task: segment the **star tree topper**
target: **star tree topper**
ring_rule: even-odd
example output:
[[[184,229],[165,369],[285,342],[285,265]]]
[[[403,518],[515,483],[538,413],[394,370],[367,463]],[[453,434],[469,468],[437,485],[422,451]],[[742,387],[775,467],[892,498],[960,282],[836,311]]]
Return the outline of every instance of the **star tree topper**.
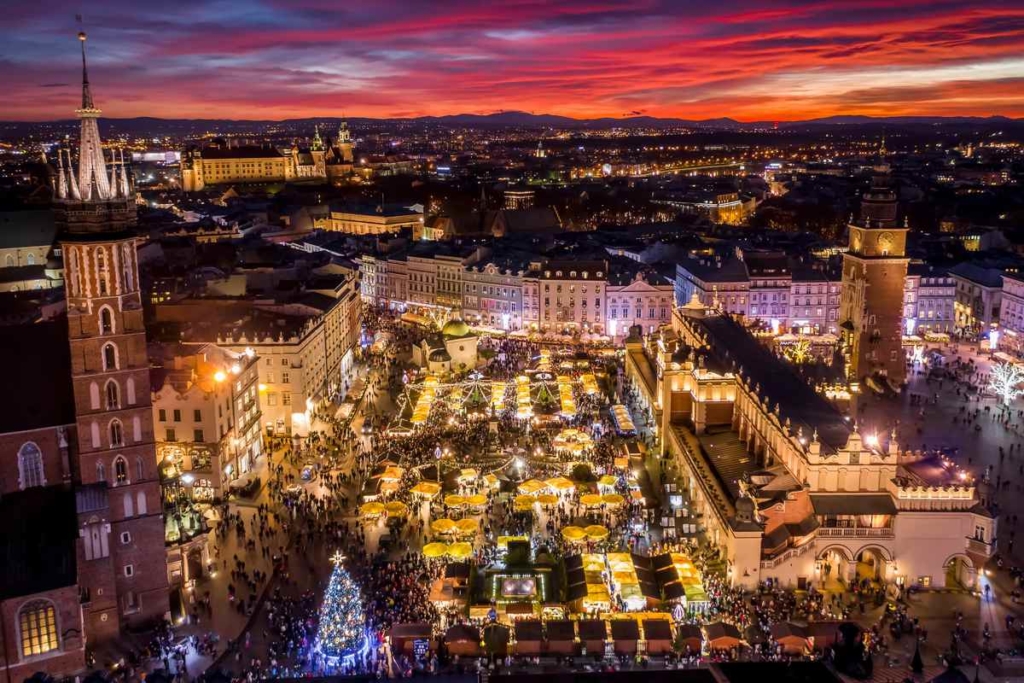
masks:
[[[346,557],[339,549],[330,557],[330,561],[336,566],[340,566],[346,558]]]

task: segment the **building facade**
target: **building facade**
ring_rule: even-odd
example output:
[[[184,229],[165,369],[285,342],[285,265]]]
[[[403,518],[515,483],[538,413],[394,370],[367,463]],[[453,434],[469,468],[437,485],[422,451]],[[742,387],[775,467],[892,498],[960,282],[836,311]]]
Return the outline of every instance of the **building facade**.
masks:
[[[947,270],[913,262],[909,265],[904,292],[904,333],[908,335],[933,333],[950,334],[954,331],[955,321],[955,299],[956,285]]]
[[[970,337],[987,335],[1000,321],[1003,279],[1001,270],[981,266],[970,263],[960,263],[949,271],[955,286],[954,317],[954,326],[957,333]]]
[[[77,573],[81,562],[73,464],[77,445],[70,358],[65,321],[59,319],[48,322],[0,327],[0,345],[15,361],[4,378],[16,390],[0,400],[0,515],[5,522],[0,528],[0,546],[4,561],[0,563],[0,614],[5,628],[0,629],[0,666],[11,680],[26,680],[39,670],[55,677],[70,676],[85,668],[85,634]]]
[[[194,502],[207,503],[224,498],[227,487],[252,470],[263,452],[258,372],[259,360],[254,351],[234,353],[209,345],[198,348],[185,347],[160,359],[161,367],[153,372],[153,416],[157,442],[157,458],[162,468],[170,468]]]
[[[423,221],[423,214],[401,207],[382,206],[370,207],[337,206],[331,208],[327,226],[329,230],[350,234],[363,235],[372,235],[397,232],[404,229],[420,229]]]
[[[646,277],[639,272],[631,281],[625,282],[609,283],[606,289],[607,307],[607,335],[613,338],[627,337],[633,325],[639,325],[647,334],[670,322],[673,308],[674,282],[662,282],[660,278]]]
[[[1024,350],[1024,277],[1015,273],[1007,273],[1002,275],[1002,291],[1000,309],[1000,327],[1001,331],[997,343],[998,347],[1009,351],[1019,358]]]
[[[462,274],[463,298],[461,306],[463,319],[489,327],[506,331],[514,331],[523,328],[523,271],[504,270],[494,263],[488,263],[481,266],[467,267]]]
[[[607,261],[548,261],[534,274],[538,281],[539,317],[536,329],[542,333],[560,334],[605,333],[606,320],[605,316]]]

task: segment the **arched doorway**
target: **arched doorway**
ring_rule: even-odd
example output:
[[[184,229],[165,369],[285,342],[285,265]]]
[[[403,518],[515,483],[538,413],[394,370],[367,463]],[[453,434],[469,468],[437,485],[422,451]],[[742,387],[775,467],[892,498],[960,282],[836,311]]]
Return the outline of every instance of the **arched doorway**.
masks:
[[[818,555],[816,561],[816,572],[820,586],[823,590],[840,592],[846,589],[846,583],[849,578],[848,568],[851,560],[848,548],[840,545],[835,545],[824,548]]]
[[[963,588],[969,590],[975,590],[978,586],[977,571],[971,558],[964,554],[954,554],[943,563],[945,588]]]
[[[888,580],[887,570],[888,564],[891,560],[891,556],[884,548],[877,546],[866,546],[857,551],[855,558],[857,563],[856,567],[857,571],[856,576],[859,581],[866,581],[883,584]]]

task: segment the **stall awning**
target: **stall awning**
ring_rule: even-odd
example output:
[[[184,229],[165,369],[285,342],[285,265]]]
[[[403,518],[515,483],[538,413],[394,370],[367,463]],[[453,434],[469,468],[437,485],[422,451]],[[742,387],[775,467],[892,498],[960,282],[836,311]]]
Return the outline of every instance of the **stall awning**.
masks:
[[[887,494],[812,494],[811,498],[816,515],[895,515],[897,511],[895,504],[891,496]]]

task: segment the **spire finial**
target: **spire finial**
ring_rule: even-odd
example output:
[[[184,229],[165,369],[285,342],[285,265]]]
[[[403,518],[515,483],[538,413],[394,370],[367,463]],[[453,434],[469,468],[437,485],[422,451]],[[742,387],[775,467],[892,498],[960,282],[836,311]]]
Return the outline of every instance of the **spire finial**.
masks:
[[[87,35],[83,30],[77,34],[81,44],[82,64],[82,109],[95,109],[91,93],[88,76],[87,67],[85,43],[86,43]],[[81,14],[78,17],[81,24]]]

